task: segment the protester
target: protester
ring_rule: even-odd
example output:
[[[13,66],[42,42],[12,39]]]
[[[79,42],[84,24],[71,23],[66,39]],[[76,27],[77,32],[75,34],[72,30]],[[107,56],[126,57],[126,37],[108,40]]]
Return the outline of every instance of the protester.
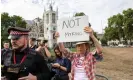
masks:
[[[52,69],[55,73],[54,79],[52,80],[69,80],[69,78],[68,74],[71,70],[71,64],[70,60],[64,57],[63,57],[62,53],[59,48],[59,46],[55,46],[54,50],[56,57],[55,63],[53,64],[52,65],[53,69]]]
[[[12,49],[7,52],[7,56],[9,56],[5,58],[7,59],[4,59],[4,66],[2,72],[3,73],[5,74],[2,76],[6,76],[7,80],[50,80],[50,72],[45,61],[43,57],[39,55],[36,51],[29,48],[28,45],[28,41],[29,41],[28,37],[28,33],[29,31],[23,28],[17,27],[11,27],[8,29],[8,33],[10,34],[8,38],[11,39]]]
[[[91,28],[87,26],[87,27],[84,28],[84,30],[87,34],[88,32],[88,38],[90,35],[90,37],[93,41],[95,45],[96,49],[96,51],[92,52],[90,52],[90,46],[86,47],[88,46],[85,45],[89,43],[86,41],[77,42],[76,45],[76,50],[78,51],[68,54],[71,55],[70,58],[72,62],[72,66],[71,73],[72,78],[70,79],[75,80],[95,80],[95,66],[96,60],[94,56],[92,55],[96,55],[94,54],[101,56],[102,58],[102,47],[99,43],[95,36],[94,36],[92,28]],[[63,43],[59,43],[59,44],[61,51],[61,52],[65,53],[66,51],[64,46]],[[56,39],[57,38],[59,37],[59,33],[57,32],[55,35]]]

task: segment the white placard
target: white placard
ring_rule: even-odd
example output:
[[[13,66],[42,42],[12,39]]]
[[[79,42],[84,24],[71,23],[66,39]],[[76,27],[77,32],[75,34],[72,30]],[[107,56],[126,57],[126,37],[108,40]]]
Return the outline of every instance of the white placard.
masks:
[[[87,25],[88,27],[88,17],[86,16],[77,16],[79,17],[67,18],[59,19],[57,22],[57,32],[59,32],[59,39],[58,37],[57,42],[68,42],[83,41],[88,41],[89,39],[89,34],[84,32],[84,29]]]

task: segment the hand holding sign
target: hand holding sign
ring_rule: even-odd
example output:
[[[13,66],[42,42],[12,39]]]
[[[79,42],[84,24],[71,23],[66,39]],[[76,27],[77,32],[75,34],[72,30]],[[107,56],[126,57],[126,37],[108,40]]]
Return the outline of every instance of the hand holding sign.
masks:
[[[91,37],[93,34],[93,29],[90,27],[86,26],[84,29],[85,32],[90,34]]]
[[[59,37],[59,32],[56,32],[54,36],[56,39]]]

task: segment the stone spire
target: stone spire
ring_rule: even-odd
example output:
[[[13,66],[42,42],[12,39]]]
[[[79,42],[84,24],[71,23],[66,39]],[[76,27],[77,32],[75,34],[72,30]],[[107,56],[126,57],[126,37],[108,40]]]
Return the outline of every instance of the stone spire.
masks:
[[[53,7],[50,3],[49,7],[50,11],[53,11]]]
[[[45,15],[46,10],[44,5],[44,7],[43,18],[43,22],[45,18],[44,19]]]

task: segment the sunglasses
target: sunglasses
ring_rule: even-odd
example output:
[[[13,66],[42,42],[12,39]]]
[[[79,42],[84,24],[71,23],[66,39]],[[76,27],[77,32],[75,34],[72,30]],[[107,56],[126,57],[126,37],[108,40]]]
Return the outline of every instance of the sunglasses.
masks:
[[[19,36],[11,36],[10,40],[11,39],[14,40],[18,40],[23,36],[21,35]]]

